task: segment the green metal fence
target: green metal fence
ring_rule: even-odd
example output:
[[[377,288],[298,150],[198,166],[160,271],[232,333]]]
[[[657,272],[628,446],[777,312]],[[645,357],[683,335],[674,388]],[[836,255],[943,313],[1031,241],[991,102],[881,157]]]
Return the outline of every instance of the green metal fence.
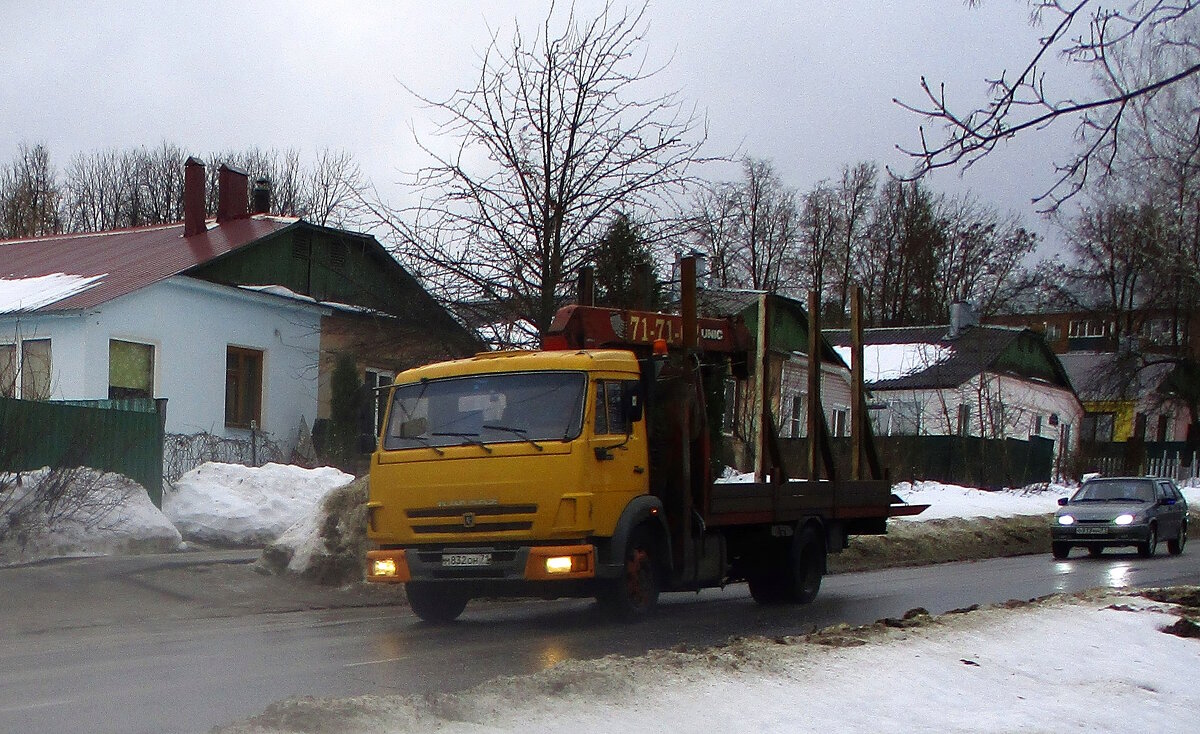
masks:
[[[142,399],[46,402],[0,398],[0,471],[22,471],[48,467],[86,467],[122,474],[142,485],[156,506],[161,507],[165,400]]]

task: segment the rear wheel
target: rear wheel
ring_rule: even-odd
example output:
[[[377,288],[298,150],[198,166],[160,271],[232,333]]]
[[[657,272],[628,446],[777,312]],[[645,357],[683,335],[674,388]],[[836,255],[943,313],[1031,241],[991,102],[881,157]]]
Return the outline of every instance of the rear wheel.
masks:
[[[460,617],[471,597],[465,591],[446,584],[436,584],[424,582],[407,582],[405,586],[406,595],[411,609],[422,620],[433,624],[450,622]]]
[[[1052,542],[1052,554],[1055,559],[1062,560],[1068,558],[1071,547],[1070,544],[1063,542]]]
[[[1149,536],[1147,542],[1138,544],[1137,548],[1139,556],[1146,558],[1154,556],[1157,548],[1158,543],[1157,530],[1156,526],[1151,525],[1149,531]]]
[[[821,537],[812,526],[807,526],[795,534],[786,554],[782,554],[777,563],[748,578],[751,595],[759,604],[797,603],[804,604],[812,602],[818,595],[825,567],[826,549]]]
[[[657,551],[653,533],[647,526],[640,526],[633,531],[626,545],[622,576],[606,581],[597,595],[597,601],[611,616],[620,621],[631,622],[643,619],[654,610],[660,591]]]
[[[1168,552],[1172,555],[1179,555],[1182,553],[1187,540],[1187,525],[1186,521],[1180,525],[1179,533],[1176,539],[1171,540],[1167,542]]]

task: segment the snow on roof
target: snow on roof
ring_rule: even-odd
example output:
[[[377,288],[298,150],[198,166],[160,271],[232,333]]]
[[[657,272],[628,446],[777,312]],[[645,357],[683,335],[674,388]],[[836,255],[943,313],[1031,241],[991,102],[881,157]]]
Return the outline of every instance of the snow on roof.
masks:
[[[531,322],[525,319],[518,319],[511,322],[502,322],[483,325],[476,329],[478,335],[492,350],[515,349],[538,349],[541,343],[536,326]]]
[[[46,275],[12,279],[0,278],[0,313],[28,312],[84,291],[98,284],[107,274],[90,276],[72,275],[64,273],[53,273]]]
[[[391,315],[371,308],[345,303],[326,301],[320,301],[310,296],[298,293],[280,285],[238,285],[241,289],[268,294],[343,311],[392,317]]]
[[[902,343],[898,344],[884,344],[864,345],[863,354],[863,373],[865,382],[872,383],[899,378],[918,373],[944,362],[953,356],[954,348],[945,345],[926,343]],[[851,362],[852,350],[847,346],[835,346],[834,349],[847,365],[853,366]]]

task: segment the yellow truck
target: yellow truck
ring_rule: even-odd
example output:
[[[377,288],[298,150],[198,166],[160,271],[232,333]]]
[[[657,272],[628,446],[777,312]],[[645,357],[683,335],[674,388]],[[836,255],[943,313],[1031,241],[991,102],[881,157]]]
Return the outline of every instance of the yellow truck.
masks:
[[[817,595],[829,552],[841,551],[850,535],[885,533],[887,516],[914,511],[894,506],[888,483],[881,478],[841,480],[827,464],[824,478],[790,479],[770,460],[752,482],[714,482],[711,456],[714,433],[707,418],[705,380],[715,373],[749,376],[751,355],[762,352],[738,319],[709,319],[574,305],[559,312],[542,351],[484,353],[471,358],[428,365],[399,374],[389,394],[387,418],[369,470],[368,534],[376,548],[368,553],[366,577],[372,583],[403,583],[413,612],[429,623],[456,619],[473,597],[593,597],[618,619],[636,620],[653,610],[660,591],[693,590],[747,580],[754,599],[762,603],[807,603]],[[820,434],[821,421],[812,419],[810,427]]]

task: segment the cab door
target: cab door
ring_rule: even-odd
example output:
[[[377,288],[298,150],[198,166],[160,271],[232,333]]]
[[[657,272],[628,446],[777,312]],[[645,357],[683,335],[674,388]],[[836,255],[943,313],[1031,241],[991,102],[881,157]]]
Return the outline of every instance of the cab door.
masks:
[[[636,406],[639,399],[639,382],[635,379],[594,379],[591,390],[591,451],[592,484],[594,491],[603,493],[644,494],[648,487],[648,465],[644,424],[644,419],[631,420],[631,406]]]

